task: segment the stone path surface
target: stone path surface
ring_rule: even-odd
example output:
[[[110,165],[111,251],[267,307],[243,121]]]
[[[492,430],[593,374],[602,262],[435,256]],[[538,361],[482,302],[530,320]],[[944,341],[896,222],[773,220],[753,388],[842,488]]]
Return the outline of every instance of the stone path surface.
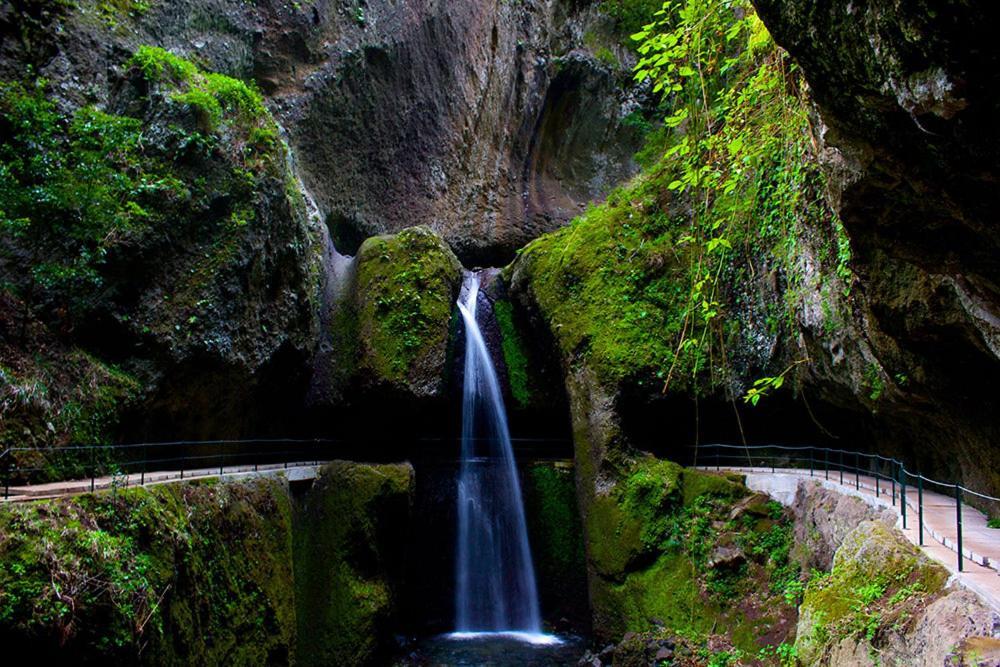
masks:
[[[748,487],[768,494],[786,505],[791,505],[799,484],[810,479],[834,491],[858,497],[871,505],[896,510],[897,526],[907,538],[949,571],[954,579],[976,593],[1000,613],[1000,529],[987,528],[987,515],[966,504],[962,504],[962,571],[958,572],[957,519],[957,503],[954,497],[925,489],[922,493],[923,509],[923,539],[921,544],[918,495],[916,487],[906,487],[906,529],[903,528],[901,488],[887,480],[844,472],[842,484],[839,471],[761,468],[723,466],[721,470],[745,474]],[[698,466],[705,470],[717,470],[715,466]]]
[[[86,493],[114,488],[126,488],[175,482],[216,478],[237,479],[258,476],[285,476],[290,482],[313,479],[317,476],[321,461],[282,464],[246,465],[193,469],[124,474],[117,476],[108,476],[31,485],[11,486],[6,491],[6,497],[0,496],[0,500],[19,502]]]

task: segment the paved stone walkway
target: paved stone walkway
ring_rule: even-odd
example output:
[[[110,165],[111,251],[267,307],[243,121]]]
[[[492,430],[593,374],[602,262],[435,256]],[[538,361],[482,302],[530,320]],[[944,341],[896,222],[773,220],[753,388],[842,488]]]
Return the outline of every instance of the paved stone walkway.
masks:
[[[907,527],[903,529],[900,487],[896,485],[894,494],[891,481],[845,472],[842,484],[840,471],[810,471],[806,469],[778,469],[722,466],[722,470],[747,474],[747,485],[752,489],[768,493],[785,504],[792,504],[797,485],[806,478],[833,490],[860,498],[869,504],[894,510],[897,514],[897,526],[912,543],[919,546],[926,554],[946,567],[956,580],[979,595],[1000,613],[1000,529],[987,528],[987,515],[968,505],[962,504],[962,572],[958,572],[957,521],[957,505],[954,497],[923,489],[923,545],[920,544],[918,493],[917,488],[908,486],[906,491]],[[716,470],[710,466],[700,466],[706,470]]]
[[[286,464],[246,465],[232,466],[208,468],[123,474],[118,476],[106,476],[93,479],[68,480],[42,484],[15,486],[9,486],[7,499],[0,495],[0,501],[16,502],[35,500],[87,493],[92,491],[139,486],[147,486],[173,482],[216,478],[237,479],[258,476],[272,476],[283,475],[290,481],[297,481],[315,478],[321,462],[296,462]],[[4,488],[0,488],[0,494],[4,492]]]

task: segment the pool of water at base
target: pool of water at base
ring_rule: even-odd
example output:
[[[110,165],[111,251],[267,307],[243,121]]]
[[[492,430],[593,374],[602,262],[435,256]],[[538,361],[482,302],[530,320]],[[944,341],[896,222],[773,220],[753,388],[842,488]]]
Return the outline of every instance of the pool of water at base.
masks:
[[[502,634],[483,634],[478,636],[460,637],[442,635],[421,639],[410,645],[395,663],[399,667],[503,667],[512,666],[537,667],[552,667],[575,666],[587,648],[585,639],[571,635],[549,636],[556,641],[530,641]]]

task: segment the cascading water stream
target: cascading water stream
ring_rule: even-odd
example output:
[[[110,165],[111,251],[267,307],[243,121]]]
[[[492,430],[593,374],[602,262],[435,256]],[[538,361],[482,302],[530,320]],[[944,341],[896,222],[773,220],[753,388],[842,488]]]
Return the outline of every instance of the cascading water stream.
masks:
[[[491,633],[501,633],[538,643],[550,643],[558,640],[542,633],[537,588],[528,538],[520,485],[508,429],[506,414],[498,378],[476,318],[476,310],[479,291],[479,275],[470,272],[463,286],[464,298],[457,303],[465,324],[465,358],[463,396],[462,457],[458,485],[458,534],[456,566],[456,628],[455,637],[473,637]]]

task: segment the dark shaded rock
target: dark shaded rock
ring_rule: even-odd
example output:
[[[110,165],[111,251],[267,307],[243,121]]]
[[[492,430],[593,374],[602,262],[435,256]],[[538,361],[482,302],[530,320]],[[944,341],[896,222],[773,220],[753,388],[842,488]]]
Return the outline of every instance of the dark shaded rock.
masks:
[[[961,478],[970,486],[995,494],[1000,487],[997,420],[985,417],[1000,411],[992,385],[1000,366],[1000,227],[993,223],[1000,199],[995,185],[1000,168],[1000,129],[995,122],[1000,106],[1000,56],[991,26],[997,18],[995,7],[957,1],[900,3],[878,0],[862,4],[800,0],[754,0],[761,17],[773,35],[802,65],[823,120],[824,161],[832,179],[831,192],[851,241],[854,265],[869,307],[856,337],[864,338],[886,372],[884,380],[874,381],[879,449],[907,454],[942,476]]]
[[[393,648],[392,631],[397,628],[400,590],[405,563],[405,541],[408,530],[414,483],[413,468],[409,465],[368,465],[335,461],[322,469],[319,479],[303,499],[295,518],[295,597],[298,628],[296,652],[297,664],[312,665],[347,664],[381,664]]]

